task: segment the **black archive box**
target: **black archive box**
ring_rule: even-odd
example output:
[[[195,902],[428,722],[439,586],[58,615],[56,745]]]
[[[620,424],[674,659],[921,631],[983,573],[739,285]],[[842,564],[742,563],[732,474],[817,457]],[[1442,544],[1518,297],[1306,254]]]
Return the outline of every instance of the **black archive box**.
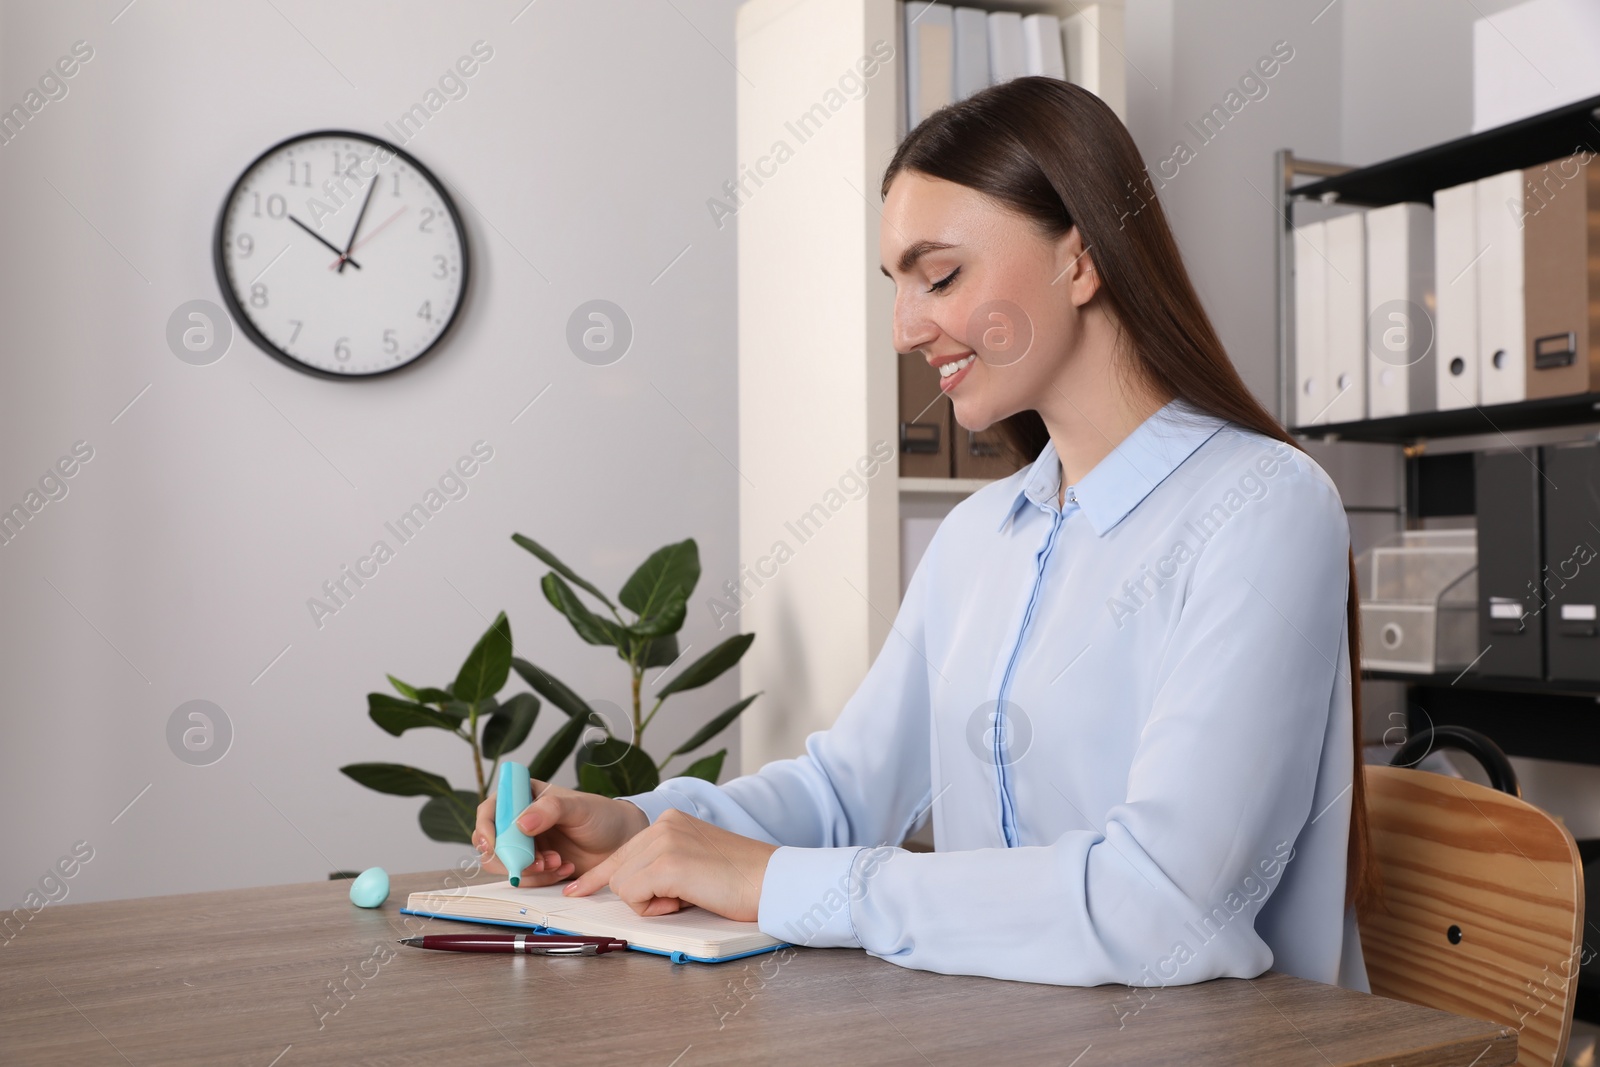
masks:
[[[1538,448],[1526,453],[1512,449],[1474,454],[1474,494],[1477,519],[1479,649],[1485,649],[1473,671],[1486,675],[1537,679],[1544,678],[1545,612],[1536,586],[1541,575],[1541,476],[1537,466]]]
[[[1545,602],[1547,678],[1554,681],[1600,681],[1600,620],[1596,620],[1600,599],[1600,483],[1600,443],[1589,441],[1571,444],[1547,445],[1541,448],[1544,471],[1544,560],[1539,593]]]

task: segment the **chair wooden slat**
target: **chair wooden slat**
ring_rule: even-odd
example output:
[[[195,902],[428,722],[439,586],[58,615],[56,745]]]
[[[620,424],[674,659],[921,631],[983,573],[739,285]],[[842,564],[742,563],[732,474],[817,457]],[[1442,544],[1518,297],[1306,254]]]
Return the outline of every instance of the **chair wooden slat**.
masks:
[[[1584,897],[1581,863],[1574,838],[1557,819],[1518,798],[1465,780],[1406,768],[1366,766],[1366,790],[1373,851],[1385,887],[1380,906],[1360,916],[1363,955],[1373,993],[1498,1023],[1517,1029],[1520,1067],[1560,1067],[1568,1042],[1582,941]]]

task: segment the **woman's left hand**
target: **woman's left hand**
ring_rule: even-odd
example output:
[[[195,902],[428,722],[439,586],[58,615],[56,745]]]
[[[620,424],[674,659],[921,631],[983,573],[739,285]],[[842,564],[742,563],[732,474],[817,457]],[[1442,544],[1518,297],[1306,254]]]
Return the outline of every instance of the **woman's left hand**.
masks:
[[[678,911],[686,903],[738,921],[756,921],[764,874],[771,855],[779,846],[738,835],[675,809],[668,809],[648,828],[636,834],[603,861],[563,888],[566,895],[585,896],[607,885],[640,915],[660,915]]]

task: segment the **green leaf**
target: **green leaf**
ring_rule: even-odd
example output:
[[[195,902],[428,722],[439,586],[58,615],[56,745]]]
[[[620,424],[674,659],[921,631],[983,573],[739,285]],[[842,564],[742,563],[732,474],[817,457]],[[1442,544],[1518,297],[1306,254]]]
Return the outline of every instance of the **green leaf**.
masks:
[[[481,745],[484,757],[492,762],[522,744],[529,734],[539,711],[539,700],[531,693],[519,693],[501,705],[490,717],[483,730]]]
[[[391,674],[385,675],[391,683],[395,690],[412,702],[422,702],[417,690],[413,687],[403,682]]]
[[[589,722],[587,716],[573,716],[554,734],[549,738],[536,756],[528,765],[530,776],[537,781],[549,782],[576,745]]]
[[[659,784],[659,773],[653,761],[638,747],[614,737],[609,737],[590,747],[586,761],[580,769],[580,784],[583,773],[592,767],[603,771],[618,789],[616,796],[630,795],[650,791]]]
[[[641,660],[641,667],[666,667],[676,661],[680,654],[676,634],[668,634],[650,642]]]
[[[468,718],[470,711],[470,705],[451,699],[440,706],[441,713],[449,715],[455,719],[458,723]]]
[[[693,763],[683,772],[682,776],[696,777],[715,784],[720,776],[722,766],[728,750],[722,749]]]
[[[422,703],[442,705],[453,700],[453,695],[449,690],[430,687],[426,687],[417,690],[414,699]]]
[[[612,798],[622,795],[617,784],[611,777],[607,770],[591,764],[583,764],[578,769],[579,790],[584,792]]]
[[[511,666],[535,691],[570,716],[585,718],[592,714],[592,710],[587,703],[562,682],[525,659],[514,657]]]
[[[478,799],[475,793],[457,790],[449,794],[433,797],[419,810],[419,822],[425,834],[432,840],[470,844],[476,824],[476,808]]]
[[[652,554],[630,577],[618,594],[620,602],[642,618],[655,615],[674,598],[679,595],[686,600],[692,593],[701,573],[697,544],[692,538],[666,545]]]
[[[467,657],[452,687],[454,699],[468,703],[477,702],[492,697],[504,687],[509,671],[512,654],[512,639],[506,615],[502,610],[479,640]]]
[[[706,724],[673,752],[673,756],[686,754],[695,750],[713,738],[734,721],[761,693],[758,692],[738,702],[722,712]]]
[[[755,634],[740,634],[729,638],[708,652],[686,668],[657,692],[659,698],[673,693],[700,687],[715,679],[738,662],[755,638]]]
[[[434,727],[453,732],[457,729],[458,720],[450,715],[421,705],[399,700],[385,693],[374,692],[368,694],[369,715],[375,723],[394,736],[399,736],[409,729],[419,727]]]
[[[596,645],[618,645],[616,629],[611,623],[590,611],[558,574],[547,573],[541,581],[541,587],[550,603],[564,614],[580,637],[588,643]]]
[[[405,765],[389,763],[358,763],[340,767],[341,772],[361,784],[376,791],[393,795],[408,796],[424,795],[445,796],[452,792],[447,780],[440,776]]]
[[[580,577],[542,546],[521,534],[512,534],[513,541],[536,556],[562,576],[592,594],[609,608],[614,608],[612,602],[593,585]]]
[[[653,638],[668,634],[675,634],[680,630],[686,618],[687,602],[683,596],[675,595],[661,605],[656,614],[641,618],[625,628],[627,633],[640,638]]]

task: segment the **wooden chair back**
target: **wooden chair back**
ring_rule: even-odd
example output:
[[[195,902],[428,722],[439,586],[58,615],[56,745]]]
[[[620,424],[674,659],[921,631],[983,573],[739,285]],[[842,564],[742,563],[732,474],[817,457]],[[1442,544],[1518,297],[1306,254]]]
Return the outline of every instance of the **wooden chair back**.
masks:
[[[1372,849],[1385,887],[1378,906],[1359,916],[1362,948],[1372,993],[1506,1025],[1517,1031],[1520,1067],[1561,1067],[1568,1044],[1582,943],[1584,893],[1581,862],[1574,839],[1561,822],[1518,797],[1466,780],[1403,767],[1370,765],[1364,767]]]

